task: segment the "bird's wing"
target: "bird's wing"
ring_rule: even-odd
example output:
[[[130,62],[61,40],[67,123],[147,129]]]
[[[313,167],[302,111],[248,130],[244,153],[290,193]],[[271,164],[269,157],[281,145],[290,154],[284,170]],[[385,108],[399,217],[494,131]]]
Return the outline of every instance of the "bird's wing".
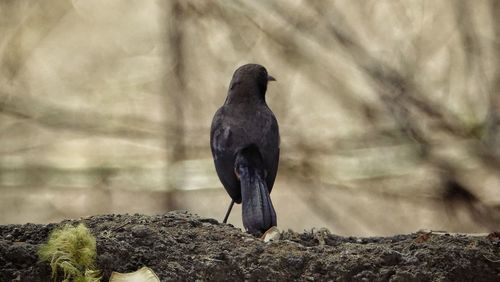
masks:
[[[264,162],[266,166],[267,173],[266,178],[266,182],[269,192],[272,190],[275,180],[277,173],[279,160],[280,150],[280,140],[278,124],[276,119],[271,112],[271,118],[269,118],[269,129],[267,132],[262,148],[261,148],[263,155]]]
[[[231,129],[229,124],[224,123],[224,110],[222,106],[216,113],[212,122],[210,137],[210,143],[215,166],[219,178],[227,192],[236,203],[241,203],[241,195],[240,184],[234,172],[234,167],[235,157],[232,142]]]

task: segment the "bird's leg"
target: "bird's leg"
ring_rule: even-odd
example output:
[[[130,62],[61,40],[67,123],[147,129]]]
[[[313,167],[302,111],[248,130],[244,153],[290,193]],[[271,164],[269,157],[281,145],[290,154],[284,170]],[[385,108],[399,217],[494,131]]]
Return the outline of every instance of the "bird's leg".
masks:
[[[234,200],[232,200],[228,209],[224,218],[223,223],[227,223],[227,220],[229,216],[231,211],[234,204]]]
[[[224,218],[223,223],[227,223],[227,220],[229,216],[231,211],[234,204],[234,200],[232,200]],[[236,169],[234,171],[239,181],[239,177],[240,178],[238,173]]]

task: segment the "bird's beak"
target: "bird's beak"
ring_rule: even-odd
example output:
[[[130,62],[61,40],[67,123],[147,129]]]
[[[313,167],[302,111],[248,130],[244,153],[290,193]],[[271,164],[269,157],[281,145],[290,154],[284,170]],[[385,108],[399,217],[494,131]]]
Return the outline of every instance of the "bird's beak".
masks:
[[[268,76],[268,81],[276,81],[276,80],[273,76],[269,75]]]

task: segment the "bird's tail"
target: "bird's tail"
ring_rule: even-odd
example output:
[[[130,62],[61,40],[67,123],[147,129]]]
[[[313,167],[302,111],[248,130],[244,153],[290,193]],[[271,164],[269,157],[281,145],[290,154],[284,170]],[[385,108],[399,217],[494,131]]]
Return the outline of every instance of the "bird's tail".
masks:
[[[276,226],[276,214],[270,196],[265,179],[265,172],[263,168],[262,158],[258,149],[256,146],[250,146],[240,150],[237,154],[235,164],[235,170],[239,177],[241,186],[242,204],[242,210],[243,224],[248,233],[255,234],[263,233],[273,226]]]

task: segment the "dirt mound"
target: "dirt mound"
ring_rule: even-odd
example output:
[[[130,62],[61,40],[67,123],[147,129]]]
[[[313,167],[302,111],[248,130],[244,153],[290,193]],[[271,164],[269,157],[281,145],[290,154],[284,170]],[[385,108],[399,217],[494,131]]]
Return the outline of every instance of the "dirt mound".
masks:
[[[0,226],[0,281],[50,281],[50,270],[48,264],[39,262],[36,253],[38,245],[46,241],[51,230],[62,224],[84,222],[97,238],[97,267],[102,270],[106,282],[112,271],[127,272],[134,271],[143,266],[152,268],[162,281],[220,281],[239,281],[243,280],[256,281],[272,280],[287,281],[293,280],[310,281],[335,280],[348,281],[500,281],[500,239],[497,233],[486,236],[475,236],[419,233],[389,237],[360,238],[334,236],[324,229],[301,233],[288,231],[282,232],[280,241],[265,243],[233,227],[208,218],[203,218],[184,212],[178,211],[156,216],[134,215],[104,215],[46,225],[33,224]]]

